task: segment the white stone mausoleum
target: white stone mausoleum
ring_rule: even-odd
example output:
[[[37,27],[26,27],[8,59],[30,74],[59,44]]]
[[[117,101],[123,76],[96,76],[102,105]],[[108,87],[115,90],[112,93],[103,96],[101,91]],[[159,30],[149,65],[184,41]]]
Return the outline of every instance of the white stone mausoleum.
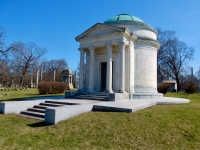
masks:
[[[97,23],[81,34],[75,38],[80,44],[79,51],[80,49],[80,64],[79,87],[79,91],[93,93],[97,92],[118,93],[129,93],[129,98],[161,98],[163,95],[157,92],[157,52],[160,46],[159,42],[157,40],[157,34],[156,30],[146,23],[140,19],[136,17],[132,16],[128,14],[121,14],[111,18],[107,20],[103,23]],[[86,64],[85,72],[84,69],[84,64]],[[84,76],[84,71],[86,75]]]

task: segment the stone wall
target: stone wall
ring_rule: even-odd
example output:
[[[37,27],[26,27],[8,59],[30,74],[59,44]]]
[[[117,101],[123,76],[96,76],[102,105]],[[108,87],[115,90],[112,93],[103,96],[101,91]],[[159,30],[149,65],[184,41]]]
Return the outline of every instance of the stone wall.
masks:
[[[157,51],[155,47],[147,43],[141,42],[136,42],[135,49],[135,91],[140,93],[141,92],[157,92],[157,62],[156,64],[157,58]]]

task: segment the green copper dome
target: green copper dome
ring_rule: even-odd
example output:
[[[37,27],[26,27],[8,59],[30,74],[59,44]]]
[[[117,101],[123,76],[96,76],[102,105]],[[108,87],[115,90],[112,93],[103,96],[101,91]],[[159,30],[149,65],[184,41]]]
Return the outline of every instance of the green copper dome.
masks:
[[[134,16],[132,16],[128,14],[120,14],[118,15],[113,17],[109,19],[104,22],[106,24],[118,22],[124,21],[122,22],[126,21],[131,22],[135,22],[146,23],[144,21],[139,18],[138,18]]]

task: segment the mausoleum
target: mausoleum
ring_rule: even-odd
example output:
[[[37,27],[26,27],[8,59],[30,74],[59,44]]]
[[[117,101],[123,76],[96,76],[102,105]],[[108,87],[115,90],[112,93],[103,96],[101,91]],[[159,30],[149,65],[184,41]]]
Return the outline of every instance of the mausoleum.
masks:
[[[127,14],[121,14],[111,18],[107,20],[103,23],[97,23],[75,38],[80,44],[79,50],[80,52],[80,64],[79,87],[79,91],[90,93],[102,92],[113,93],[128,93],[131,98],[160,98],[163,96],[157,92],[157,52],[160,46],[159,42],[157,40],[157,31],[150,26],[142,20],[134,16]],[[84,69],[84,64],[86,65],[85,70]]]
[[[63,70],[61,74],[62,76],[62,81],[66,83],[67,83],[67,89],[71,89],[69,90],[75,89],[73,88],[72,75],[73,77],[72,71],[68,68],[67,68]]]

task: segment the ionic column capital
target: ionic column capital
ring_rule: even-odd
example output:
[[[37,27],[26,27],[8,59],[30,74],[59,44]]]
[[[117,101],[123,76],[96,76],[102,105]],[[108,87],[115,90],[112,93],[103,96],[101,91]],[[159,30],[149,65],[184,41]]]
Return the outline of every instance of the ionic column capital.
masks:
[[[134,42],[130,41],[129,44],[130,46],[134,46],[135,45]]]
[[[83,48],[78,48],[78,50],[82,53],[83,53],[85,49]]]
[[[112,51],[112,44],[106,44],[107,51]]]
[[[94,53],[94,51],[95,47],[93,46],[89,47],[88,48],[90,52],[90,53]]]
[[[112,44],[111,43],[107,43],[106,46],[108,51],[111,51],[112,49]]]
[[[118,42],[118,44],[120,47],[120,49],[125,49],[126,43],[122,41],[120,42]]]

